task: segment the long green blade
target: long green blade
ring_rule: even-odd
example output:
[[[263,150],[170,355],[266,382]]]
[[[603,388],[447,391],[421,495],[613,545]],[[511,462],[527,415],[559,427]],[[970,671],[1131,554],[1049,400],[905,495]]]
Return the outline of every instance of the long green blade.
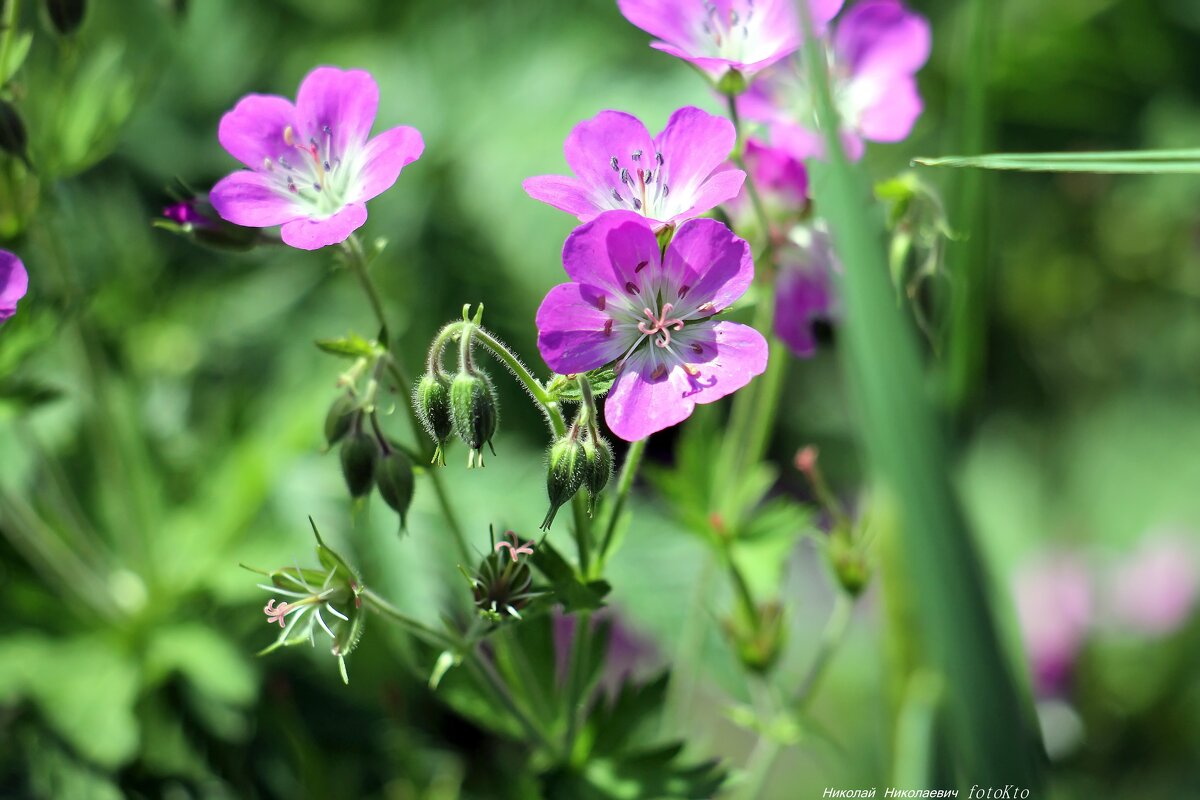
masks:
[[[870,461],[882,484],[899,505],[904,564],[915,593],[921,640],[929,650],[929,661],[945,683],[950,746],[964,786],[1015,784],[1040,796],[1042,753],[1029,699],[1019,691],[1001,646],[987,597],[985,572],[955,498],[939,422],[926,396],[916,338],[896,303],[888,272],[882,220],[870,201],[869,183],[859,167],[847,161],[838,132],[838,120],[830,91],[824,52],[813,36],[807,1],[798,4],[805,23],[807,68],[814,88],[828,162],[814,180],[817,203],[829,221],[844,274],[841,287],[846,315],[844,352]]]
[[[1192,149],[1176,150],[1117,151],[1086,153],[1029,153],[991,154],[979,156],[955,156],[939,158],[916,158],[912,164],[922,166],[1046,172],[1078,172],[1128,174],[1200,174],[1200,150]]]

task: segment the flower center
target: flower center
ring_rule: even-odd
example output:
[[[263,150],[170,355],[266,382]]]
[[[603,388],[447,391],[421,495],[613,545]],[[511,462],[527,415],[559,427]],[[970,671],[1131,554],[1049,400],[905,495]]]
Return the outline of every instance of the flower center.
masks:
[[[650,308],[644,308],[644,314],[649,319],[638,323],[638,329],[643,335],[650,336],[656,334],[662,334],[655,339],[655,344],[662,349],[669,346],[671,342],[671,331],[681,331],[684,327],[684,320],[677,318],[672,318],[668,316],[674,308],[673,304],[667,303],[662,306],[660,314],[656,317]]]
[[[733,61],[744,61],[748,45],[751,38],[750,24],[755,14],[754,0],[746,0],[745,16],[741,15],[731,6],[724,18],[717,7],[709,0],[702,0],[707,14],[701,24],[702,29],[713,45],[713,55]]]
[[[323,125],[320,137],[310,137],[306,142],[302,141],[292,126],[287,126],[282,133],[285,144],[296,151],[296,156],[281,155],[273,160],[269,158],[264,159],[263,171],[275,178],[278,189],[311,204],[318,212],[331,214],[343,207],[346,184],[346,170],[342,170],[342,157],[334,152],[332,127]]]
[[[655,165],[648,170],[641,164],[645,153],[641,150],[637,150],[629,155],[630,165],[625,167],[617,155],[610,156],[609,165],[614,175],[614,182],[611,187],[610,196],[615,208],[626,208],[631,204],[634,210],[650,217],[661,216],[655,213],[664,203],[670,192],[670,188],[665,181],[663,156],[661,152],[656,152],[654,158]]]

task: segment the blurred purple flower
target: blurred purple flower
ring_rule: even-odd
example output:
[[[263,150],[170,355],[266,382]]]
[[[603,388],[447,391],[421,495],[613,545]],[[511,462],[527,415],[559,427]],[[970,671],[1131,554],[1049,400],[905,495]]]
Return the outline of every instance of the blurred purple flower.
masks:
[[[280,96],[252,94],[245,97],[221,119],[218,136],[222,146],[250,169],[229,174],[214,187],[209,198],[222,218],[238,225],[261,228],[281,225],[281,239],[290,246],[310,250],[342,242],[368,218],[365,203],[392,186],[403,167],[420,157],[424,145],[419,131],[403,125],[369,138],[378,105],[378,87],[368,72],[319,66],[302,81],[295,104]]]
[[[746,176],[743,171],[724,166],[736,142],[736,133],[731,122],[692,106],[675,110],[663,131],[653,138],[641,121],[627,113],[607,110],[574,126],[563,147],[566,161],[577,177],[543,176],[527,178],[522,185],[530,196],[575,216],[585,222],[608,210],[632,210],[655,222],[657,227],[672,225],[697,216],[736,196]]]
[[[1071,552],[1043,556],[1019,570],[1014,580],[1014,592],[1018,619],[1025,648],[1030,664],[1035,692],[1040,696],[1060,695],[1067,687],[1077,659],[1094,617],[1093,591],[1089,571],[1081,557]]]
[[[718,221],[698,218],[681,225],[663,255],[650,221],[630,211],[610,211],[577,228],[565,241],[563,264],[572,282],[556,286],[547,294],[536,316],[540,354],[552,369],[563,374],[581,373],[616,361],[617,378],[605,402],[605,419],[614,434],[630,442],[686,420],[697,403],[710,403],[744,386],[766,367],[767,345],[762,335],[749,326],[712,318],[741,297],[751,283],[754,271],[749,246]]]
[[[5,250],[0,250],[0,323],[4,322],[15,314],[18,301],[25,296],[28,288],[28,275],[22,261],[14,254]]]
[[[841,118],[845,147],[852,158],[862,157],[863,141],[894,142],[906,139],[923,108],[915,76],[930,56],[931,38],[928,20],[906,8],[900,0],[865,0],[856,4],[835,23],[830,40],[830,74],[834,97]],[[820,157],[824,150],[816,128],[812,92],[801,66],[791,59],[764,73],[738,101],[739,112],[747,119],[767,124],[773,144],[787,149],[799,158]]]
[[[777,247],[778,276],[777,281],[774,326],[776,334],[797,357],[806,358],[813,356],[818,348],[813,324],[836,318],[840,312],[835,291],[834,274],[841,271],[829,235],[823,228],[815,226],[797,226],[785,242]]]
[[[175,203],[163,209],[162,213],[165,218],[180,225],[189,225],[210,226],[213,221],[201,214],[197,208],[195,200],[190,199]]]
[[[747,79],[796,51],[801,41],[800,28],[795,9],[795,0],[617,0],[620,11],[631,23],[657,38],[652,47],[684,60],[719,82],[729,71],[736,71]],[[814,23],[821,28],[837,14],[844,0],[809,0]]]
[[[1196,545],[1181,532],[1162,531],[1145,539],[1131,558],[1121,563],[1114,572],[1111,599],[1111,609],[1117,621],[1133,629],[1153,635],[1165,635],[1177,629],[1187,621],[1195,607],[1200,580]]]

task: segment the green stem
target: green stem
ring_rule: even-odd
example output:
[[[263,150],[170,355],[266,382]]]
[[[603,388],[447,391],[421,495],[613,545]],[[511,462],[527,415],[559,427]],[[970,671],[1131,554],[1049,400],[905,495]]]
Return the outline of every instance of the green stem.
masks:
[[[368,588],[363,588],[360,596],[369,607],[400,625],[413,635],[431,645],[435,647],[453,650],[458,648],[460,644],[448,635],[444,634],[405,614],[380,595]]]
[[[346,241],[343,247],[347,264],[358,280],[366,295],[379,325],[380,331],[379,338],[385,348],[390,348],[390,344],[387,321],[380,295],[368,272],[368,266],[365,252],[360,241],[356,235],[352,234]]]
[[[574,749],[580,721],[583,714],[585,701],[584,693],[586,681],[586,670],[591,646],[590,613],[585,611],[575,615],[575,626],[569,663],[566,687],[566,705],[565,712],[567,720],[564,742],[566,758],[570,759]]]
[[[839,591],[810,666],[799,686],[792,702],[794,709],[798,713],[806,709],[835,652],[843,639],[851,619],[855,600],[844,591]]]
[[[478,681],[490,685],[494,692],[494,697],[499,700],[504,709],[519,723],[529,741],[535,742],[550,753],[557,755],[557,749],[551,740],[539,726],[517,704],[508,687],[487,661],[479,656],[475,649],[464,654],[464,665]]]
[[[626,454],[606,520],[605,531],[601,544],[598,558],[596,563],[599,571],[605,566],[609,557],[615,534],[620,524],[622,515],[635,478],[642,462],[649,438],[631,442]]]

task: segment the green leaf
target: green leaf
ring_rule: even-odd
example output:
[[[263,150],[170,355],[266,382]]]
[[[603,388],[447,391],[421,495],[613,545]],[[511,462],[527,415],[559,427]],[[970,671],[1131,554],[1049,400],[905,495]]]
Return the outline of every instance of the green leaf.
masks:
[[[210,702],[219,702],[243,707],[253,702],[257,693],[257,681],[246,656],[225,637],[212,628],[198,623],[181,623],[171,627],[157,630],[148,647],[145,663],[147,684],[153,685],[175,673],[181,674],[195,690]]]
[[[63,393],[61,389],[35,381],[11,378],[0,380],[0,403],[12,405],[24,412],[55,401],[62,397]]]
[[[563,606],[564,610],[570,613],[578,611],[593,610],[603,607],[603,599],[608,593],[611,587],[606,581],[600,580],[583,583],[573,568],[547,541],[543,540],[537,547],[531,559],[534,565],[550,582],[553,595]]]
[[[556,374],[549,383],[547,390],[555,399],[564,402],[581,402],[582,398],[577,381],[573,378]],[[615,381],[615,370],[609,366],[589,371],[584,375],[592,386],[594,396],[599,397],[607,393]]]
[[[4,54],[4,61],[0,65],[0,86],[7,84],[23,64],[29,52],[33,39],[31,32],[13,34],[5,33],[9,36],[8,47]]]
[[[1176,150],[1116,151],[1081,153],[1028,153],[992,154],[977,156],[953,156],[937,158],[922,157],[913,160],[914,165],[937,167],[973,168],[1042,172],[1074,172],[1130,174],[1200,174],[1200,150],[1194,149]]]
[[[316,340],[315,345],[324,352],[337,356],[354,359],[360,358],[373,359],[382,354],[382,349],[376,343],[355,334],[351,334],[345,337],[333,339]]]

